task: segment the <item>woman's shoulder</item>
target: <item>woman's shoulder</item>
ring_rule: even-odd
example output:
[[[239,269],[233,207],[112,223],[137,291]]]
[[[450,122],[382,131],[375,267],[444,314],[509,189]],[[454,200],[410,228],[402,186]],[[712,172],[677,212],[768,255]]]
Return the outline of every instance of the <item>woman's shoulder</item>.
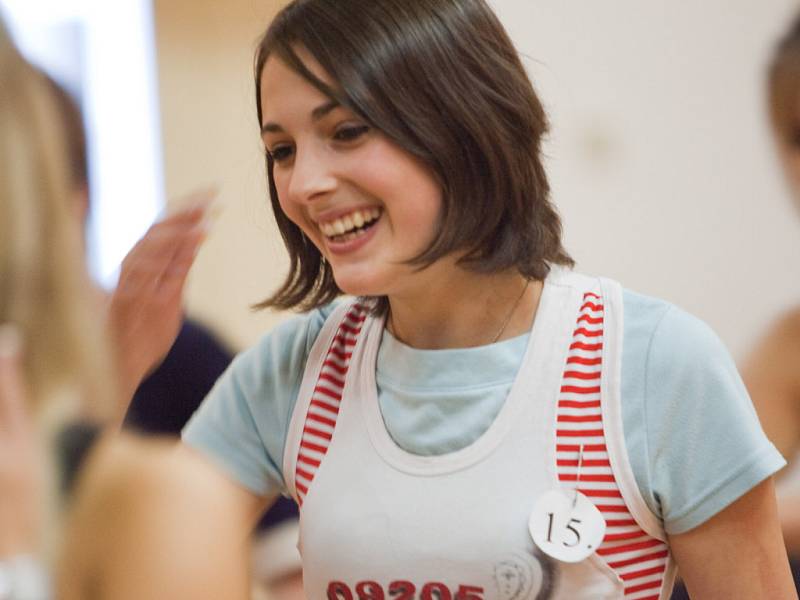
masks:
[[[704,321],[669,302],[627,290],[623,292],[624,312],[624,330],[622,376],[622,403],[625,438],[632,467],[641,492],[652,511],[662,519],[669,534],[682,533],[704,522],[784,464],[777,452],[764,435],[734,361],[722,341]]]
[[[609,291],[618,285],[621,292],[621,311],[624,334],[624,346],[635,345],[637,355],[641,355],[641,351],[651,347],[655,339],[658,343],[670,345],[681,342],[703,340],[707,342],[717,340],[717,336],[704,321],[667,300],[636,291],[605,277],[582,274],[561,268],[553,269],[549,282],[575,284],[585,289],[593,287],[597,290]],[[606,304],[619,296],[612,294],[605,300]]]
[[[233,477],[248,489],[259,495],[268,495],[283,491],[282,460],[287,432],[294,409],[310,352],[325,323],[340,304],[337,302],[288,319],[263,336],[256,344],[236,357],[184,429],[182,438],[187,444],[215,458]]]
[[[276,369],[280,372],[292,371],[292,364],[298,367],[303,366],[325,323],[339,306],[348,301],[341,299],[305,313],[290,316],[266,333],[253,345],[236,356],[232,366],[233,370],[241,374],[249,371],[262,372],[266,369]]]
[[[719,337],[705,321],[668,301],[636,292],[628,289],[623,289],[624,345],[633,351],[625,353],[652,360],[663,356],[671,356],[670,363],[710,355],[711,359],[717,359],[723,356],[728,360],[728,352]]]

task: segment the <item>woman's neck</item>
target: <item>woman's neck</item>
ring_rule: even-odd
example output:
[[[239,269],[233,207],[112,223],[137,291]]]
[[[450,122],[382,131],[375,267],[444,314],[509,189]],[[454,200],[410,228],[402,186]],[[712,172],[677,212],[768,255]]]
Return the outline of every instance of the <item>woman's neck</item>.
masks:
[[[518,273],[486,274],[471,273],[460,269],[449,276],[438,274],[413,290],[390,295],[387,326],[393,335],[407,345],[421,349],[438,349],[476,347],[515,337],[529,331],[533,322],[543,286],[542,282],[527,280]]]

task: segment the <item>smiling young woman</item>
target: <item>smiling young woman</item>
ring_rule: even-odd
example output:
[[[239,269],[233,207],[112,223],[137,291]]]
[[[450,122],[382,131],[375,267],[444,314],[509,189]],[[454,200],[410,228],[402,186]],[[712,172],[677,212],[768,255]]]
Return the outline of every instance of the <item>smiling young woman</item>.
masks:
[[[305,310],[237,359],[184,431],[184,442],[226,472],[242,511],[254,511],[282,492],[300,503],[305,589],[309,598],[600,598],[653,599],[667,597],[678,565],[696,598],[794,598],[780,538],[770,477],[784,462],[763,434],[731,359],[707,326],[665,302],[636,294],[609,280],[572,273],[541,159],[541,142],[548,126],[542,106],[503,27],[484,0],[296,0],[281,11],[262,38],[255,57],[256,102],[273,210],[292,262],[285,282],[261,306]],[[343,293],[357,299],[334,302]]]

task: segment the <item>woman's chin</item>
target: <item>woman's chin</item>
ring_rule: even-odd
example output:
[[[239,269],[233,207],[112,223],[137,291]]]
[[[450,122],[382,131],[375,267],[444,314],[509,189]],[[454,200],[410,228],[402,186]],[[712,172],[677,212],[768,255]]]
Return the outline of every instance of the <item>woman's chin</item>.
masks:
[[[344,294],[355,297],[374,297],[387,295],[383,292],[374,290],[374,288],[362,286],[351,286],[345,287],[339,286],[340,289]]]
[[[338,277],[334,273],[334,278],[339,289],[345,294],[356,297],[364,297],[381,296],[386,295],[386,285],[380,285],[375,281],[370,278]]]

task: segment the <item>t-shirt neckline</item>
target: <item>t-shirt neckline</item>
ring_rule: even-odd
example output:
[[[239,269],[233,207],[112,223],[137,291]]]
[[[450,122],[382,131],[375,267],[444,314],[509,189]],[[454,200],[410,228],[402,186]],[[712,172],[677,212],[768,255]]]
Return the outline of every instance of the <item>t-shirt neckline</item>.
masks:
[[[369,317],[362,331],[366,336],[361,341],[363,348],[358,354],[361,365],[351,364],[351,371],[355,366],[350,393],[362,396],[359,402],[372,444],[383,460],[397,469],[411,474],[426,475],[443,474],[465,468],[487,456],[502,442],[513,425],[519,421],[521,410],[532,405],[530,381],[544,380],[549,368],[548,354],[552,353],[562,322],[562,307],[555,293],[555,287],[545,280],[531,331],[526,334],[529,338],[523,359],[505,402],[486,431],[473,442],[462,449],[438,455],[418,455],[401,448],[392,438],[387,429],[380,410],[375,374],[378,350],[385,331],[385,318]],[[560,373],[554,390],[549,390],[547,385],[535,396],[542,401],[554,401],[549,392],[557,393],[557,385],[560,381]],[[500,343],[513,342],[515,338]],[[446,351],[423,351],[424,352],[450,352]]]

